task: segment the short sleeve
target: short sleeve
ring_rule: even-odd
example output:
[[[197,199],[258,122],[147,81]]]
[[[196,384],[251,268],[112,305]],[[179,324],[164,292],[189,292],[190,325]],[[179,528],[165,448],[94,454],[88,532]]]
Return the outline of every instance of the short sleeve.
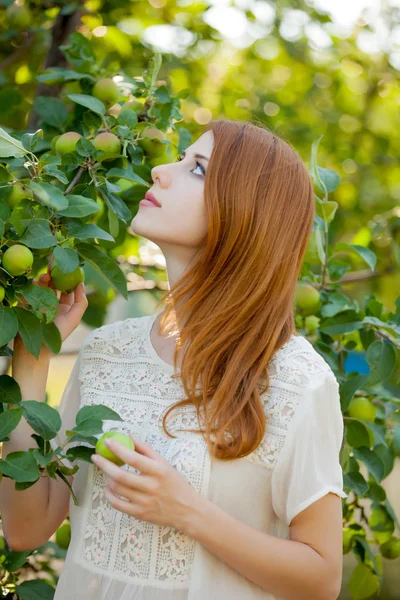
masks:
[[[59,404],[58,410],[61,417],[62,424],[56,438],[50,440],[51,447],[54,449],[63,444],[66,438],[65,431],[72,429],[75,425],[75,421],[76,415],[80,407],[81,397],[81,389],[80,370],[82,358],[82,346],[74,364]],[[73,466],[70,462],[65,460],[64,463],[69,467]]]
[[[344,499],[347,495],[343,490],[343,476],[339,455],[343,439],[344,424],[340,405],[339,386],[333,373],[325,371],[316,376],[307,387],[288,429],[286,440],[274,468],[271,481],[273,510],[288,527],[295,516],[331,491]]]

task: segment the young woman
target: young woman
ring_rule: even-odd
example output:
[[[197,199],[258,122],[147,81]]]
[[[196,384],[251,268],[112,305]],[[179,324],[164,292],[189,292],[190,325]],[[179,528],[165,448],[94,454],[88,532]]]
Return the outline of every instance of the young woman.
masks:
[[[54,600],[253,600],[257,599],[334,600],[340,593],[342,570],[342,513],[343,483],[339,455],[344,430],[337,381],[330,367],[305,338],[294,332],[294,293],[314,218],[313,186],[307,168],[290,145],[260,125],[218,119],[187,149],[179,163],[159,165],[152,170],[154,205],[141,204],[131,224],[132,231],[157,243],[165,255],[170,288],[163,309],[150,316],[126,319],[95,329],[85,338],[61,401],[63,427],[60,436],[74,425],[76,412],[83,405],[104,404],[118,411],[124,422],[106,421],[103,430],[118,430],[131,434],[137,448],[132,452],[115,443],[109,447],[127,463],[121,468],[96,454],[92,464],[82,463],[72,483],[80,505],[75,507],[63,482],[43,478],[26,491],[15,491],[13,482],[2,478],[0,500],[5,536],[15,551],[41,546],[70,513],[72,537]],[[37,362],[16,338],[12,374],[18,380],[24,398],[44,400],[50,354],[45,348]],[[73,294],[61,296],[57,324],[64,340],[77,326],[88,304],[81,284]],[[31,447],[31,429],[24,421],[4,445],[3,453]],[[38,284],[52,285],[44,274]]]

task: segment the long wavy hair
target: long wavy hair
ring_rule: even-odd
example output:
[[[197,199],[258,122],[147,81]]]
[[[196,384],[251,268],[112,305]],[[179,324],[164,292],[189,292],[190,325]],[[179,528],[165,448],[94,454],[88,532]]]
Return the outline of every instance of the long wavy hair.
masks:
[[[180,406],[195,405],[201,427],[197,431],[204,435],[211,455],[226,461],[247,456],[259,446],[266,431],[266,419],[261,396],[269,389],[268,365],[275,352],[295,334],[294,307],[295,290],[314,220],[315,208],[313,187],[310,175],[300,156],[287,142],[270,132],[266,126],[239,121],[214,120],[206,127],[214,134],[214,145],[205,177],[204,197],[208,222],[207,236],[190,267],[157,304],[165,306],[160,322],[160,333],[179,334],[174,356],[175,377],[181,378],[186,397],[168,408],[163,419],[163,428],[169,437],[176,437],[167,430],[167,419],[170,412]],[[176,375],[178,352],[181,356],[180,374]],[[177,321],[184,323],[178,330]]]

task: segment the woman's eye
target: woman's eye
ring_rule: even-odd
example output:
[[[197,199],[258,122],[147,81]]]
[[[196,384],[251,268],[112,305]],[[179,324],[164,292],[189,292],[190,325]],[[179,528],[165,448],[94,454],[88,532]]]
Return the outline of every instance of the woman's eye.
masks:
[[[192,172],[196,169],[199,168],[202,176],[205,176],[205,169],[200,163],[196,161],[196,167],[190,171]],[[183,159],[182,156],[183,155],[178,155],[175,162],[179,162]]]

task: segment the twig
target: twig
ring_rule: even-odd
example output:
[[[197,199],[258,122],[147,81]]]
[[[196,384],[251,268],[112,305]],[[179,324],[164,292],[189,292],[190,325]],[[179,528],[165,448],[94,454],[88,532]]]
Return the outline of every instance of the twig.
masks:
[[[30,33],[28,33],[20,47],[12,54],[5,59],[0,63],[0,72],[6,69],[15,62],[19,60],[24,53],[31,45],[34,39],[34,35],[31,31]]]
[[[66,195],[70,193],[80,179],[82,175],[85,170],[85,168],[81,166],[78,170],[74,177],[68,186],[64,193],[64,195]]]
[[[67,67],[67,62],[63,53],[60,49],[61,46],[67,43],[69,37],[79,26],[82,13],[85,10],[81,7],[72,13],[67,15],[59,13],[52,28],[52,41],[45,62],[44,69],[51,67]],[[43,83],[38,84],[35,94],[35,100],[37,96],[58,97],[63,84],[54,85],[50,85]],[[29,130],[36,130],[39,122],[39,115],[32,109],[27,128]],[[79,0],[82,5],[83,0]]]

